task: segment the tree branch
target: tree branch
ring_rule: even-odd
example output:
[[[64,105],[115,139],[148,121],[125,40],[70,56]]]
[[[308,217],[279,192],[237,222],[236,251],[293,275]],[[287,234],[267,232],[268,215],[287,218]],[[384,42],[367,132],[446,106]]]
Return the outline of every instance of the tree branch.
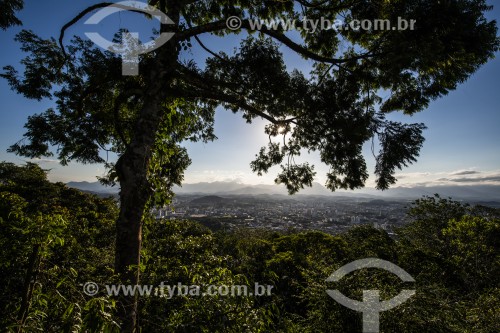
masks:
[[[338,12],[349,9],[349,8],[355,4],[361,2],[358,0],[353,0],[349,2],[341,3],[339,5],[330,7],[324,5],[327,5],[330,0],[325,0],[315,4],[306,0],[294,0],[298,3],[304,7],[312,9],[317,9],[317,10],[333,12]]]
[[[142,14],[148,16],[144,11],[136,10],[132,7],[123,5],[116,3],[102,2],[104,3],[99,3],[91,6],[87,8],[81,12],[61,28],[59,40],[59,44],[61,48],[63,54],[66,59],[67,55],[63,43],[66,30],[68,29],[84,17],[84,16],[97,9],[111,6],[124,9],[128,11]]]
[[[209,90],[214,89],[221,88],[225,88],[231,90],[234,94],[239,94],[233,90],[232,91],[232,87],[224,82],[216,81],[212,79],[206,77],[197,72],[179,64],[177,69],[182,73],[182,79],[184,79],[195,86],[196,88]]]
[[[207,52],[216,58],[222,61],[223,62],[230,63],[230,61],[222,57],[218,54],[211,50],[202,42],[198,36],[199,35],[194,35],[194,37],[198,44]],[[190,21],[190,17],[185,14],[184,15],[188,26],[191,30],[193,28]]]
[[[297,2],[303,6],[309,8],[317,8],[322,6],[330,1],[331,0],[324,0],[316,4],[314,4],[305,0],[296,0],[296,2]]]
[[[262,111],[251,105],[246,102],[243,96],[236,96],[223,93],[214,90],[210,91],[206,90],[194,90],[190,91],[185,91],[181,92],[179,97],[192,98],[206,99],[213,100],[224,103],[230,104],[247,111],[250,113],[265,119],[274,124],[282,124],[287,122],[287,120],[278,120]]]
[[[190,38],[200,34],[218,31],[227,29],[227,25],[225,19],[220,21],[216,21],[201,25],[193,27],[189,29],[180,32],[176,34],[175,38],[180,41],[190,39]]]
[[[355,61],[375,56],[375,54],[370,53],[366,53],[348,58],[342,59],[331,58],[316,54],[305,47],[292,41],[292,40],[282,33],[278,31],[275,31],[264,27],[259,31],[277,40],[285,45],[292,50],[305,57],[316,61],[337,65],[343,64],[348,62]],[[250,31],[251,30],[250,21],[248,20],[244,20],[242,26],[242,27]]]
[[[284,120],[278,120],[253,106],[248,103],[245,98],[236,91],[232,90],[231,87],[224,82],[220,82],[203,76],[202,75],[183,66],[179,65],[179,69],[183,74],[182,78],[194,87],[187,89],[181,89],[180,93],[182,96],[175,95],[175,97],[203,98],[208,99],[215,100],[237,106],[251,113],[261,117],[269,121],[274,124],[283,124],[292,123],[297,125],[296,121],[297,117]],[[232,94],[225,93],[220,91],[219,88],[225,88],[231,91]],[[189,89],[189,93],[185,91]]]
[[[307,58],[320,62],[338,65],[353,61],[369,58],[379,55],[370,52],[344,59],[331,58],[316,54],[305,47],[293,41],[281,32],[272,30],[264,26],[258,31],[275,39],[297,53]],[[203,25],[194,27],[179,33],[176,37],[179,40],[185,40],[200,34],[228,29],[225,21],[216,21]],[[253,31],[249,19],[245,20],[242,20],[241,28],[249,31]]]

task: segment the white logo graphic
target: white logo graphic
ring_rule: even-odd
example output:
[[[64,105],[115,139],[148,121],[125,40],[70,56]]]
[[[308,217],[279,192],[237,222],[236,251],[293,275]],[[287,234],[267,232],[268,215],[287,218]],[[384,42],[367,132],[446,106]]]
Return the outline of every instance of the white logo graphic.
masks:
[[[363,312],[363,333],[379,333],[379,325],[380,313],[391,309],[405,302],[417,292],[414,290],[402,290],[401,293],[390,300],[380,302],[379,290],[363,290],[363,302],[348,298],[337,290],[327,290],[328,295],[330,296],[343,306],[359,312]],[[351,272],[365,268],[379,268],[390,272],[396,275],[404,282],[416,282],[405,270],[390,262],[376,258],[368,258],[366,259],[358,260],[350,263],[340,268],[331,275],[326,281],[329,282],[337,282]]]
[[[175,33],[163,33],[156,39],[144,44],[140,42],[138,33],[123,32],[122,35],[122,43],[120,44],[109,41],[104,38],[98,33],[85,33],[85,35],[97,45],[111,52],[122,55],[122,71],[123,75],[132,76],[139,74],[139,55],[151,52],[162,46],[172,38]],[[123,1],[108,6],[100,10],[85,22],[86,25],[94,25],[99,24],[102,20],[111,15],[123,11],[127,11],[142,12],[150,15],[155,18],[163,24],[174,24],[174,22],[164,13],[158,9],[138,1]]]

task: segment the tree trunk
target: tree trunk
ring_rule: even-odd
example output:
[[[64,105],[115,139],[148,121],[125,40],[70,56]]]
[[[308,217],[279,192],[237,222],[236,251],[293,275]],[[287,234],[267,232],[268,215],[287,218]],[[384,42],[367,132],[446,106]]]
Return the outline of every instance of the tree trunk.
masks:
[[[22,298],[21,305],[18,315],[18,324],[19,322],[18,333],[23,332],[24,325],[28,315],[31,302],[33,294],[33,290],[35,285],[40,263],[40,251],[41,245],[36,243],[33,248],[30,258],[25,278]]]
[[[147,179],[147,173],[159,120],[161,105],[154,99],[151,104],[143,109],[143,117],[138,121],[135,138],[125,153],[119,160],[116,166],[120,181],[121,188],[120,197],[120,212],[116,227],[117,236],[116,241],[116,247],[115,268],[120,278],[120,283],[127,285],[139,285],[139,275],[140,255],[142,236],[142,220],[144,211],[151,194]],[[120,295],[118,305],[119,316],[122,321],[122,332],[136,332],[137,308],[137,295],[131,296]]]
[[[143,106],[134,129],[134,135],[125,152],[118,160],[116,167],[121,189],[120,194],[120,213],[116,225],[115,269],[120,279],[120,284],[131,285],[138,285],[140,280],[140,255],[142,239],[142,226],[144,210],[152,194],[148,181],[148,171],[156,136],[162,117],[162,105],[168,93],[168,88],[178,60],[178,50],[175,40],[171,40],[157,52],[155,64],[148,69],[142,69],[147,80]],[[128,333],[134,333],[139,332],[138,317],[138,295],[130,296],[119,295],[118,300],[118,316],[121,321],[121,332]],[[168,8],[168,15],[175,22],[179,22],[179,10],[175,8]],[[177,26],[162,26],[162,32],[167,30],[176,32]]]

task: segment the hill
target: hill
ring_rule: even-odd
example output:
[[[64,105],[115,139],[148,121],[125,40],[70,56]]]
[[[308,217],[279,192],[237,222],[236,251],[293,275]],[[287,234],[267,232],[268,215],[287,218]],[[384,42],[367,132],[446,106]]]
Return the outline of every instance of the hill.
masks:
[[[223,198],[218,196],[212,195],[208,196],[205,196],[191,200],[191,204],[196,205],[200,205],[213,204],[222,203],[226,201],[227,200]]]

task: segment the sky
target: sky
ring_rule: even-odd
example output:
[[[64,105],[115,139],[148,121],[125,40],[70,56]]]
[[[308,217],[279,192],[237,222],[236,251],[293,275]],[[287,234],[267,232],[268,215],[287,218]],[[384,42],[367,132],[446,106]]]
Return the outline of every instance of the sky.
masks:
[[[496,58],[486,64],[467,81],[445,97],[431,103],[428,109],[411,117],[400,114],[390,114],[390,119],[406,122],[424,122],[428,128],[424,133],[426,140],[417,163],[397,173],[398,186],[412,186],[500,184],[500,58]],[[271,169],[269,174],[259,177],[252,173],[249,165],[261,147],[267,144],[267,137],[264,133],[265,120],[258,120],[249,125],[240,116],[219,108],[216,113],[215,130],[218,140],[210,143],[185,143],[192,161],[185,175],[185,183],[221,181],[236,181],[249,184],[272,184],[278,169]],[[0,160],[23,164],[28,159],[5,152],[8,147],[21,139],[24,132],[24,125],[28,117],[55,106],[55,100],[32,101],[12,91],[4,79],[0,79]],[[26,0],[24,10],[18,14],[26,29],[31,29],[44,38],[53,37],[58,38],[60,28],[86,7],[100,1],[82,0],[65,1],[61,0]],[[121,28],[140,32],[143,40],[147,40],[155,23],[129,13],[121,13],[109,17],[99,25],[90,27],[84,25],[85,18],[66,34],[84,36],[84,32],[98,32],[108,37]],[[54,181],[96,181],[96,176],[103,176],[104,168],[100,165],[84,165],[72,163],[64,168],[55,158],[32,160],[46,169],[50,169],[49,178]],[[0,68],[9,65],[22,68],[18,63],[24,56],[14,38],[21,28],[13,27],[6,31],[0,31]],[[214,50],[228,50],[237,44],[242,36],[219,38],[202,34],[201,39]],[[291,51],[282,48],[289,70],[296,68],[307,73],[311,63],[301,59]],[[321,163],[317,154],[302,156],[302,160],[314,164],[317,172],[316,181],[324,185],[328,168]],[[194,58],[202,65],[208,54],[195,44],[184,56]],[[373,172],[376,165],[368,144],[364,150],[369,170]],[[500,3],[488,14],[487,18],[500,21]],[[374,187],[374,176],[371,174],[366,187]]]

